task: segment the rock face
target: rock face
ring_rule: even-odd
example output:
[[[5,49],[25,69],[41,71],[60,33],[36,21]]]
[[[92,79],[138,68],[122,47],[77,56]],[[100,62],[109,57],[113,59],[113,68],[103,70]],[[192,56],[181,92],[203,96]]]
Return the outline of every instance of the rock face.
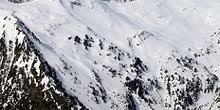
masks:
[[[33,1],[34,0],[7,0],[10,2],[17,3],[21,3]]]

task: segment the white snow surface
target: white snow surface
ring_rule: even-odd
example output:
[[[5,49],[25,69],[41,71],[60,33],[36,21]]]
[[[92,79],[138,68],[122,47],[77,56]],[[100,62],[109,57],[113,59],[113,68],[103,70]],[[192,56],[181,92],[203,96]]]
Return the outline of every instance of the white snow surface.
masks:
[[[0,20],[7,16],[14,15],[21,19],[27,26],[37,37],[41,43],[35,42],[35,46],[43,55],[46,60],[57,72],[58,77],[61,81],[68,93],[78,97],[81,102],[91,109],[97,110],[110,109],[115,109],[112,103],[118,104],[117,109],[126,109],[122,97],[128,91],[122,82],[125,82],[125,77],[128,76],[132,79],[136,77],[134,73],[125,71],[128,70],[118,67],[120,62],[129,66],[135,57],[140,57],[143,62],[147,65],[149,70],[141,76],[144,81],[150,78],[158,78],[160,81],[160,71],[161,67],[168,68],[172,68],[176,64],[174,60],[167,64],[168,58],[174,54],[180,57],[189,56],[193,57],[193,53],[201,53],[201,50],[214,43],[210,40],[210,36],[220,28],[220,8],[220,0],[137,0],[130,2],[120,3],[111,1],[93,0],[81,0],[81,6],[71,5],[71,0],[36,0],[31,2],[16,4],[1,0],[0,3]],[[218,53],[205,56],[197,59],[200,64],[209,67],[213,66],[215,75],[219,77],[220,54]],[[109,45],[116,45],[122,52],[130,54],[130,58],[123,57],[121,61],[116,60],[112,57],[105,56],[110,52],[107,50]],[[101,101],[97,104],[93,95],[90,86],[96,87],[103,86],[107,93],[107,103]],[[157,97],[161,104],[153,106],[156,110],[164,110],[165,108],[162,102],[167,98],[167,92],[165,90],[153,93],[153,97]],[[198,102],[205,105],[204,110],[210,107],[216,96],[215,94],[203,94]],[[94,42],[91,48],[86,49],[82,44],[75,43],[74,38],[76,35],[80,37],[82,43],[86,35],[93,38]],[[104,69],[103,64],[118,71],[123,75],[112,78],[109,71]],[[142,110],[147,110],[151,108],[140,99],[134,95],[135,99],[138,104],[138,108]],[[93,70],[100,75],[101,80],[101,84],[96,81]],[[137,37],[142,31],[146,32],[143,36],[148,36],[145,40]],[[99,44],[99,40],[102,40],[104,44],[104,49],[100,51]],[[192,78],[192,74],[189,72],[181,75],[188,78]],[[49,79],[44,79],[43,83],[47,83]],[[166,99],[171,103],[175,99]],[[161,87],[165,87],[162,81]],[[132,41],[129,47],[129,40]],[[176,72],[173,69],[168,71]],[[204,72],[200,71],[201,76]],[[201,65],[197,68],[203,68]],[[212,48],[220,48],[215,46]],[[182,70],[175,70],[178,72]],[[181,85],[177,85],[179,88]]]

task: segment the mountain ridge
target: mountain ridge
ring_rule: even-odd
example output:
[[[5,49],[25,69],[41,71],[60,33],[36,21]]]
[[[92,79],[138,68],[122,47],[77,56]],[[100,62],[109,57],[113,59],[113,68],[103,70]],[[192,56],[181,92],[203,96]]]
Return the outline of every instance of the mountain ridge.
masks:
[[[3,109],[33,109],[31,108],[38,109],[58,109],[60,103],[65,105],[60,106],[61,109],[65,109],[73,107],[79,103],[79,105],[84,107],[78,100],[76,97],[69,96],[65,91],[65,89],[61,86],[61,82],[56,78],[56,72],[48,64],[42,57],[41,53],[35,49],[34,44],[29,38],[31,36],[35,40],[40,43],[34,34],[27,28],[23,22],[13,15],[14,16],[5,16],[4,19],[5,20],[13,23],[14,19],[16,21],[14,24],[14,31],[18,31],[17,36],[14,36],[14,42],[13,39],[9,40],[9,47],[6,47],[7,44],[4,38],[8,36],[5,30],[3,31],[1,41],[1,53],[4,55],[1,55],[1,59],[3,59],[1,63],[1,70],[8,69],[10,70],[1,71],[1,78],[5,79],[3,82],[1,79],[1,84],[3,84],[1,90],[1,100],[1,104],[0,108]],[[3,29],[9,25],[11,23],[7,23],[3,25]],[[54,105],[51,101],[51,97],[55,102],[59,105]],[[21,62],[26,62],[32,64],[21,64]],[[14,54],[8,57],[7,53]],[[7,65],[6,66],[7,62],[11,62],[11,65]],[[23,39],[20,43],[18,39],[22,39],[23,34]],[[32,66],[29,70],[27,66]],[[49,93],[53,96],[45,95]],[[19,62],[20,59],[24,59]],[[42,94],[46,96],[42,96]],[[11,97],[15,97],[11,99]],[[66,101],[71,100],[68,102]],[[4,99],[7,98],[9,99]]]

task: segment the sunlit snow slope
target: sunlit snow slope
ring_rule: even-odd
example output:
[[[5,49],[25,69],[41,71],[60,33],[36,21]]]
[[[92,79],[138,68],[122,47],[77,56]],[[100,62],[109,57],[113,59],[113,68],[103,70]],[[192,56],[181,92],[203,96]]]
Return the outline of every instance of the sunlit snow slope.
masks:
[[[0,37],[3,38],[4,28],[6,16],[10,16],[24,23],[32,34],[27,36],[36,50],[54,71],[63,89],[58,91],[74,97],[75,101],[75,108],[99,110],[107,109],[122,110],[175,110],[196,109],[206,110],[210,109],[215,110],[219,109],[220,103],[219,95],[220,85],[219,79],[220,75],[220,21],[219,23],[220,15],[220,1],[216,0],[29,0],[25,1],[8,0],[0,0]],[[0,108],[6,108],[6,95],[0,101],[2,102]],[[6,39],[15,39],[16,35],[12,34]],[[64,109],[58,102],[56,109]],[[6,28],[8,33],[12,32],[12,28]],[[50,81],[46,81],[42,79],[44,83],[50,83]],[[19,39],[23,39],[23,37],[16,36]],[[4,61],[1,59],[0,67]],[[16,63],[13,65],[21,65],[21,63]],[[2,76],[7,73],[1,72]],[[5,68],[0,68],[2,72]],[[2,80],[11,80],[2,78]],[[52,102],[56,103],[56,100]]]

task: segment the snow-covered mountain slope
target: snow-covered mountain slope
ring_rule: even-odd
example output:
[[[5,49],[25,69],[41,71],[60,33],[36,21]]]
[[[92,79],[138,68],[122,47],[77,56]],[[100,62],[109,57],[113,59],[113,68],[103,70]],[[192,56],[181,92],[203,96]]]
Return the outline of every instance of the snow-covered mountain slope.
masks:
[[[1,72],[0,77],[1,78],[0,83],[1,84],[0,91],[1,96],[0,97],[0,108],[3,109],[62,109],[75,108],[77,105],[85,108],[81,102],[77,98],[70,95],[66,93],[64,88],[62,87],[59,79],[57,79],[56,73],[54,69],[50,67],[41,54],[34,46],[33,40],[38,40],[34,34],[27,28],[23,22],[19,20],[16,16],[7,12],[1,10],[1,18],[5,18],[0,20],[1,24],[1,28],[0,33],[1,33],[0,44],[1,51],[0,52],[0,58],[1,64],[0,68]]]
[[[189,109],[215,110],[219,109],[220,101],[219,91],[220,63],[219,53],[220,33],[220,22],[218,22],[220,10],[220,2],[216,0],[177,0],[173,1],[169,0],[38,0],[18,1],[8,0],[11,2],[5,1],[0,1],[0,29],[1,47],[0,55],[1,87],[0,108],[7,109],[18,108],[25,104],[37,110],[45,101],[31,103],[23,102],[34,97],[38,100],[46,100],[52,99],[44,106],[53,109],[64,109],[71,108],[101,110],[105,109],[122,110],[146,110],[154,109],[158,110]],[[37,91],[46,95],[32,96],[30,91]],[[22,95],[26,93],[30,95]]]

